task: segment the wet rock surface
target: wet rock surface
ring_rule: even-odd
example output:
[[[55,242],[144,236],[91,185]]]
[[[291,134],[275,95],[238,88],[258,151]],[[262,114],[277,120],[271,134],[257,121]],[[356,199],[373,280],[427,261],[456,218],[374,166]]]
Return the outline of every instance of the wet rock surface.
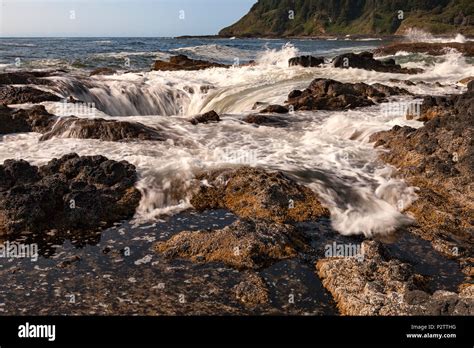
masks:
[[[210,111],[200,115],[199,115],[191,119],[190,122],[194,125],[196,125],[202,123],[204,124],[212,122],[219,122],[220,120],[220,118],[218,114],[214,111]]]
[[[138,177],[134,166],[124,161],[120,162],[109,160],[103,156],[81,157],[75,154],[70,154],[54,160],[39,168],[24,161],[8,160],[0,167],[0,236],[12,236],[31,233],[45,233],[52,230],[66,231],[71,230],[91,230],[110,225],[115,222],[131,218],[134,214],[141,197],[140,192],[133,187]]]
[[[5,85],[23,85],[30,84],[43,85],[47,85],[51,84],[51,80],[49,80],[43,78],[51,76],[56,72],[37,71],[33,71],[23,72],[14,72],[0,73],[0,86]]]
[[[289,66],[315,67],[321,66],[321,65],[325,63],[325,58],[323,57],[314,57],[309,55],[305,55],[305,56],[294,57],[294,58],[289,59]]]
[[[42,133],[49,129],[55,121],[56,117],[48,113],[44,107],[40,105],[32,107],[28,109],[14,109],[0,104],[0,134],[18,133],[27,132],[37,132]]]
[[[53,125],[50,129],[41,136],[40,140],[43,141],[51,139],[54,137],[67,138],[90,139],[99,139],[103,141],[120,141],[143,140],[163,141],[165,138],[158,130],[144,125],[140,123],[126,122],[128,121],[107,120],[100,118],[92,118],[60,117]]]
[[[184,212],[152,224],[140,225],[129,223],[120,224],[103,231],[93,241],[82,234],[71,236],[65,241],[48,235],[48,254],[34,262],[27,259],[11,259],[3,263],[0,272],[4,284],[0,289],[3,304],[0,309],[2,315],[156,315],[333,315],[337,312],[329,294],[315,275],[312,267],[290,259],[280,261],[261,271],[240,272],[221,263],[193,263],[189,261],[163,258],[161,254],[154,252],[154,244],[160,240],[166,240],[183,230],[197,230],[210,228],[221,229],[235,221],[235,216],[225,211],[217,210],[200,213]],[[34,241],[42,241],[44,236]],[[70,300],[74,294],[75,301]]]
[[[409,95],[410,93],[402,88],[385,86],[381,84],[368,85],[364,83],[344,83],[329,79],[318,78],[312,81],[308,88],[302,91],[296,90],[292,91],[288,96],[287,105],[292,106],[295,111],[320,110],[343,110],[374,105],[374,101],[380,102],[385,101],[387,96],[405,94]]]
[[[363,52],[358,54],[353,53],[349,53],[338,56],[333,60],[334,67],[341,68],[356,68],[368,70],[372,70],[380,72],[395,73],[412,74],[416,74],[423,71],[419,69],[413,69],[403,68],[399,65],[392,59],[384,60],[380,60],[374,59],[373,53],[369,52]]]
[[[382,245],[375,241],[363,241],[362,248],[364,257],[362,261],[355,258],[327,258],[319,260],[316,265],[317,271],[322,280],[325,287],[331,292],[337,303],[341,314],[348,315],[474,315],[474,286],[465,287],[460,293],[441,290],[430,293],[426,286],[426,280],[424,276],[415,273],[411,265],[390,257]]]
[[[4,104],[7,105],[12,104],[35,103],[39,103],[47,101],[60,101],[62,98],[54,94],[31,87],[27,86],[18,87],[12,86],[0,86],[0,104]]]
[[[223,64],[201,60],[191,59],[184,55],[178,55],[170,58],[169,62],[157,60],[154,64],[153,70],[160,71],[165,71],[188,70],[202,70],[210,68],[223,67],[229,67]]]
[[[200,210],[226,208],[242,218],[254,218],[265,219],[276,222],[302,221],[316,219],[329,215],[329,211],[320,202],[316,194],[310,189],[297,183],[282,173],[266,171],[262,169],[247,167],[243,167],[235,169],[226,169],[207,172],[197,175],[196,179],[200,182],[196,192],[192,196],[191,203],[195,209]]]
[[[44,134],[40,137],[40,141],[44,141],[49,140],[55,137],[64,138],[93,139],[98,139],[104,141],[121,141],[144,140],[162,141],[166,139],[160,130],[135,122],[112,120],[108,120],[100,118],[78,118],[73,116],[63,117],[58,117],[47,112],[44,106],[39,105],[26,109],[15,109],[0,105],[0,134],[31,132],[36,132]]]

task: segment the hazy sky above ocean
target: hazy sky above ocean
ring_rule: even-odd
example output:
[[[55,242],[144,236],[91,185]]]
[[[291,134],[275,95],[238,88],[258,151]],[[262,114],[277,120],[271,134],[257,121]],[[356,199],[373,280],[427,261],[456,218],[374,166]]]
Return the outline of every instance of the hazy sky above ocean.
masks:
[[[216,34],[220,29],[233,23],[246,13],[257,0],[0,0],[0,37],[14,37],[47,36],[72,37],[95,36],[100,37],[117,36],[134,37],[157,36],[164,37],[184,35],[201,35]]]

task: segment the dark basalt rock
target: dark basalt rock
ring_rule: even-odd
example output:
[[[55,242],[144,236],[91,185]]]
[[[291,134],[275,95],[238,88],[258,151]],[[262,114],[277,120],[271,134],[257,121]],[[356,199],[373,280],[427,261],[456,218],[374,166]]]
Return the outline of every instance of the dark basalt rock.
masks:
[[[42,133],[49,129],[55,121],[56,117],[48,113],[43,105],[38,105],[28,109],[14,109],[0,104],[0,134],[18,133],[27,132],[38,132]]]
[[[43,105],[37,105],[28,109],[15,109],[0,105],[0,134],[18,133],[27,132],[37,132],[43,134],[40,139],[42,141],[48,140],[54,137],[88,139],[99,139],[105,141],[116,141],[147,140],[162,141],[166,139],[162,133],[157,129],[146,126],[140,123],[112,120],[108,120],[100,118],[78,118],[73,116],[63,117],[58,117],[47,112]]]
[[[22,85],[29,84],[44,85],[48,85],[52,84],[52,81],[43,78],[46,77],[52,76],[55,72],[38,71],[36,72],[16,72],[0,73],[0,85]]]
[[[219,116],[216,112],[212,110],[201,115],[199,115],[190,120],[190,122],[194,125],[196,125],[200,123],[219,122],[220,121],[220,117]]]
[[[312,67],[316,67],[320,66],[325,63],[325,58],[323,57],[315,57],[308,55],[304,56],[302,56],[296,57],[289,59],[289,66],[295,66]]]
[[[411,69],[403,68],[399,65],[395,63],[395,60],[391,59],[383,61],[377,60],[373,58],[373,53],[367,52],[363,52],[358,54],[353,53],[349,53],[341,55],[335,58],[333,62],[333,65],[338,68],[356,68],[368,70],[372,70],[380,72],[396,73],[417,74],[423,71],[420,69]]]
[[[158,130],[144,125],[140,123],[134,123],[125,121],[107,120],[100,118],[95,118],[91,119],[85,118],[79,118],[71,116],[59,118],[53,125],[51,129],[44,133],[40,139],[41,141],[48,140],[54,137],[89,139],[99,139],[103,141],[119,141],[142,140],[147,140],[162,141],[166,139]]]
[[[178,55],[170,58],[169,62],[157,60],[154,64],[153,70],[162,71],[190,70],[200,70],[217,67],[229,67],[228,65],[200,60],[191,59],[184,55]]]
[[[12,104],[35,103],[39,103],[47,101],[54,101],[56,102],[61,100],[61,97],[58,96],[49,92],[42,91],[38,89],[31,87],[26,86],[22,87],[6,86],[0,86],[0,104],[6,104],[4,105]]]
[[[404,94],[411,95],[408,91],[400,88],[387,86],[379,84],[369,85],[362,83],[344,83],[329,79],[318,78],[312,81],[308,88],[303,91],[296,90],[291,92],[288,99],[287,104],[293,107],[295,111],[300,110],[341,110],[374,105],[374,100],[378,102],[384,101],[387,96]]]
[[[131,218],[134,214],[142,195],[134,186],[137,179],[136,171],[134,166],[125,161],[117,162],[101,156],[88,156],[80,157],[76,154],[68,154],[59,159],[54,159],[44,166],[40,167],[32,166],[25,161],[7,160],[0,167],[0,236],[15,236],[27,233],[45,233],[50,230],[67,231],[86,231],[108,226],[115,222]]]

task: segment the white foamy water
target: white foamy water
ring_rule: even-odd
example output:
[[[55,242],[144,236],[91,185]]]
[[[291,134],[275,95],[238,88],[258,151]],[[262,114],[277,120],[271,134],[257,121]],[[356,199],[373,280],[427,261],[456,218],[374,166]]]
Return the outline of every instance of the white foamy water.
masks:
[[[405,37],[408,41],[415,42],[439,43],[447,42],[451,42],[464,43],[468,41],[473,41],[468,39],[463,35],[459,33],[452,37],[435,37],[430,33],[417,28],[410,28],[405,31]]]
[[[159,128],[168,139],[164,142],[136,142],[122,143],[58,138],[39,143],[39,134],[34,133],[3,136],[0,148],[0,160],[18,157],[39,165],[67,153],[76,152],[81,155],[103,155],[112,159],[129,161],[136,166],[140,176],[138,187],[144,195],[137,213],[137,220],[151,220],[163,214],[175,213],[189,207],[189,189],[195,173],[201,170],[245,164],[283,171],[316,191],[330,209],[333,227],[342,234],[361,234],[370,235],[388,233],[401,226],[411,223],[411,219],[400,213],[416,199],[416,190],[394,177],[393,169],[380,162],[369,138],[374,132],[391,129],[395,124],[419,127],[421,123],[406,120],[403,114],[385,114],[379,106],[343,112],[299,112],[286,116],[289,125],[283,128],[257,127],[240,121],[244,116],[251,112],[254,102],[282,103],[292,89],[306,87],[315,77],[324,77],[346,82],[357,82],[395,84],[389,79],[437,80],[449,86],[443,87],[429,85],[404,87],[419,94],[429,88],[432,95],[457,92],[452,83],[474,73],[473,67],[465,62],[464,58],[455,53],[447,55],[444,62],[431,66],[421,62],[415,63],[427,70],[424,74],[410,76],[352,69],[336,69],[329,66],[311,69],[297,67],[287,68],[287,60],[298,53],[292,46],[286,46],[281,50],[269,50],[257,57],[257,65],[210,69],[202,71],[148,72],[86,78],[56,77],[61,90],[87,102],[94,102],[100,111],[96,115],[141,122]],[[213,109],[221,114],[221,123],[193,126],[188,121],[190,116]],[[45,103],[48,109],[53,111],[59,103]],[[401,98],[402,103],[412,98]]]

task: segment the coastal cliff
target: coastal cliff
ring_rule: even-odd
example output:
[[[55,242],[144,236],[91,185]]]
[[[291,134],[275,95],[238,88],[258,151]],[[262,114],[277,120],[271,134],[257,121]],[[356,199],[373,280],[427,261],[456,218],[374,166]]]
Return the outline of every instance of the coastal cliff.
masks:
[[[409,28],[417,28],[439,35],[443,34],[460,33],[467,35],[474,35],[474,3],[469,0],[331,0],[324,1],[318,0],[259,0],[244,17],[234,24],[221,30],[219,35],[224,36],[252,37],[259,36],[276,37],[338,35],[383,35],[402,34]]]

